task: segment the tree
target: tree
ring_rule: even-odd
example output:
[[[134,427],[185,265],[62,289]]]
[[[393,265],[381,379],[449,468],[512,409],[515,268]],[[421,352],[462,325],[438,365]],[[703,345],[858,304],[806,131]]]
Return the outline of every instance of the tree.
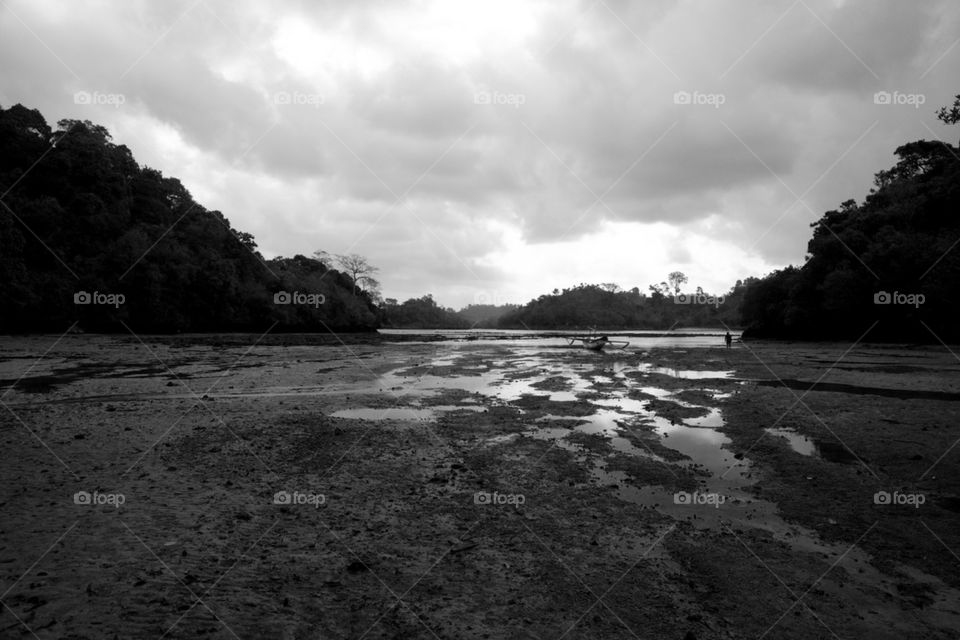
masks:
[[[358,284],[372,282],[375,284],[379,284],[372,278],[372,274],[378,272],[379,268],[369,264],[366,258],[357,254],[338,254],[335,257],[337,263],[343,271],[350,275],[354,283],[354,294],[358,294]]]
[[[372,277],[365,278],[365,291],[372,301],[379,306],[383,301],[380,282]]]
[[[367,295],[354,295],[354,282],[338,270],[325,279],[326,269],[319,261],[301,256],[263,260],[252,234],[233,228],[224,213],[201,206],[178,179],[137,163],[127,146],[114,144],[107,128],[86,121],[62,120],[54,133],[38,111],[18,105],[0,111],[0,190],[7,189],[0,207],[0,332],[61,332],[71,324],[89,332],[262,331],[268,327],[281,331],[366,331],[378,328],[377,310]],[[98,305],[90,292],[115,301]],[[79,294],[87,291],[87,305]]]
[[[862,339],[869,330],[868,340],[922,341],[956,341],[960,335],[955,320],[960,314],[960,256],[953,249],[960,230],[960,148],[937,140],[915,140],[895,149],[896,165],[875,175],[874,186],[861,204],[850,198],[812,224],[813,234],[807,245],[808,256],[801,268],[790,267],[755,282],[743,283],[740,308],[743,322],[748,326],[746,335],[781,338],[826,339]],[[938,117],[946,124],[960,124],[960,95],[951,106],[938,110]]]
[[[680,294],[680,286],[688,281],[687,276],[681,272],[677,271],[673,271],[668,276],[668,281],[673,290],[675,294]]]
[[[937,117],[946,124],[957,124],[960,120],[960,94],[958,94],[949,110],[945,107],[941,108],[937,113]]]
[[[669,286],[664,282],[658,284],[652,284],[647,287],[651,292],[654,298],[661,297],[665,296],[669,294]]]
[[[256,252],[257,246],[254,236],[250,233],[231,229],[231,231],[240,243],[249,250],[260,255]]]

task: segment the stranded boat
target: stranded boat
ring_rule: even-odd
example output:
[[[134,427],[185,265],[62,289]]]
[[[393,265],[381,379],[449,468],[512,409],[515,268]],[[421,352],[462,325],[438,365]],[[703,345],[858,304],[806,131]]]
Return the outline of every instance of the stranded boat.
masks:
[[[592,335],[588,336],[571,337],[567,338],[570,346],[580,346],[586,349],[596,351],[600,351],[609,346],[616,349],[625,349],[630,343],[626,341],[611,341],[605,336],[597,336]]]

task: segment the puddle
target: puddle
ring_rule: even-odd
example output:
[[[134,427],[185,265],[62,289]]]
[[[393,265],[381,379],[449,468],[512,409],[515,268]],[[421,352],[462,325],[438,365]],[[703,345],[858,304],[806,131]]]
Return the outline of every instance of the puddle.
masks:
[[[601,410],[590,416],[586,416],[582,419],[588,421],[584,424],[579,425],[575,428],[578,432],[592,435],[603,435],[609,437],[616,436],[623,429],[616,421],[624,417],[619,412],[608,410]]]
[[[592,404],[608,407],[616,409],[621,413],[631,413],[636,414],[648,412],[643,405],[648,401],[621,397],[614,397],[594,400],[590,400]]]
[[[733,377],[733,371],[721,370],[684,370],[665,367],[658,367],[645,363],[639,365],[639,371],[646,373],[663,375],[675,378],[686,379],[728,379]]]
[[[745,479],[748,468],[743,462],[733,457],[733,452],[723,447],[731,442],[729,438],[719,431],[708,428],[691,427],[685,424],[672,424],[658,417],[657,433],[661,436],[664,445],[685,455],[691,460],[690,464],[701,467],[709,471],[712,475],[721,476],[730,481]]]
[[[525,429],[521,435],[546,441],[573,454],[575,460],[589,470],[590,486],[612,491],[621,500],[652,509],[678,520],[687,520],[699,528],[720,529],[725,526],[745,526],[763,529],[795,549],[838,556],[839,550],[820,542],[815,532],[787,522],[780,517],[775,503],[755,498],[752,491],[754,469],[748,459],[737,459],[728,447],[732,440],[720,431],[725,423],[721,409],[677,399],[676,394],[683,390],[668,390],[653,386],[638,387],[646,396],[672,401],[680,406],[705,411],[703,415],[674,423],[647,406],[649,401],[624,397],[630,386],[610,387],[624,379],[625,368],[615,369],[612,376],[600,376],[587,372],[540,365],[514,361],[511,373],[520,376],[505,382],[490,375],[467,382],[473,391],[508,402],[518,399],[525,394],[548,395],[555,400],[574,400],[584,391],[596,394],[598,385],[606,397],[588,400],[599,408],[592,414],[585,416],[544,416]],[[640,457],[676,470],[695,469],[702,475],[693,498],[687,500],[662,486],[636,484],[625,471],[607,468],[611,453]],[[683,455],[680,460],[668,460],[627,437],[627,430],[641,429],[658,438],[660,444]],[[728,371],[693,371],[643,367],[646,371],[687,379],[729,379],[733,373]],[[547,392],[531,386],[552,376],[563,376],[572,386],[562,391]],[[576,434],[602,435],[609,449],[607,454],[576,439]],[[420,378],[415,384],[421,388],[448,388],[464,381]],[[488,443],[495,444],[512,440],[515,434],[488,439]],[[711,398],[723,398],[731,396],[711,388]],[[825,457],[829,447],[821,450],[818,442],[816,452]],[[570,420],[569,427],[556,423]]]
[[[565,439],[572,433],[572,428],[562,427],[535,427],[524,432],[524,435],[540,440],[553,441],[556,446],[571,451],[579,452],[583,450],[582,446],[571,442]]]
[[[647,395],[653,396],[657,398],[666,398],[673,395],[675,391],[666,390],[654,387],[639,387],[638,390]]]
[[[691,426],[708,428],[713,429],[724,426],[724,421],[720,409],[716,408],[710,408],[706,416],[684,419],[684,423]]]
[[[406,376],[400,371],[392,371],[380,377],[381,390],[397,393],[408,393],[420,395],[430,395],[444,390],[457,389],[473,394],[479,394],[506,402],[518,401],[524,395],[547,396],[550,401],[567,402],[578,400],[578,395],[588,390],[593,381],[585,380],[573,367],[561,365],[547,365],[539,359],[519,358],[492,362],[491,367],[474,375],[457,375],[447,376],[427,374]],[[565,388],[557,390],[540,389],[534,386],[554,377],[563,377]]]
[[[817,452],[816,446],[813,440],[794,431],[789,429],[779,428],[768,428],[764,430],[770,434],[776,436],[781,437],[786,439],[791,449],[797,453],[806,456],[815,456]]]
[[[791,449],[801,455],[820,458],[830,462],[841,464],[855,464],[861,462],[856,455],[839,442],[825,440],[807,437],[790,429],[780,428],[766,428],[766,432],[772,435],[781,437],[786,439]]]
[[[524,430],[524,435],[553,442],[593,465],[592,475],[604,478],[606,461],[569,437],[575,434],[599,435],[606,439],[611,451],[683,467],[693,466],[710,473],[725,490],[732,490],[737,484],[750,484],[748,463],[736,460],[726,446],[731,441],[718,430],[724,423],[720,408],[702,406],[674,398],[677,391],[648,386],[639,388],[646,396],[669,400],[683,407],[705,410],[706,414],[674,424],[646,407],[648,401],[625,397],[628,386],[618,386],[626,379],[627,365],[615,362],[608,375],[597,375],[592,361],[579,368],[568,364],[548,364],[537,358],[521,357],[495,361],[491,370],[468,376],[436,376],[429,374],[405,376],[400,372],[390,372],[381,378],[384,387],[394,392],[427,395],[454,388],[510,403],[529,395],[546,396],[553,401],[576,401],[585,392],[596,393],[598,385],[608,397],[589,400],[599,408],[593,414],[579,417],[549,415],[539,419],[553,421],[551,426],[537,424]],[[660,439],[661,444],[687,457],[679,462],[670,462],[623,436],[626,428],[648,429]],[[629,488],[629,482],[617,482],[624,487],[622,498],[649,506],[663,501],[662,488]],[[730,378],[731,371],[692,371],[661,368],[641,365],[642,370],[688,379]],[[386,415],[395,418],[407,414],[411,420],[432,419],[437,408],[397,410]],[[386,410],[347,410],[333,415],[377,420]],[[546,381],[553,381],[565,389],[552,391],[536,388]],[[555,425],[557,420],[572,420],[569,427]],[[434,362],[448,363],[452,360],[448,357]],[[508,439],[487,440],[498,444]]]

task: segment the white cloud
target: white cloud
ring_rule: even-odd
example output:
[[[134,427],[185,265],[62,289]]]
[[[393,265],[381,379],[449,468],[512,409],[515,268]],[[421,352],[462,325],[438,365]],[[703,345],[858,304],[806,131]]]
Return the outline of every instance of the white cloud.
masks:
[[[849,197],[863,198],[874,172],[891,165],[896,145],[944,130],[932,112],[952,99],[960,47],[950,48],[960,27],[960,8],[946,0],[920,6],[813,0],[791,6],[760,2],[511,2],[507,0],[317,3],[302,1],[269,6],[252,2],[53,2],[13,0],[0,13],[0,100],[39,108],[51,124],[64,117],[90,119],[108,127],[142,162],[180,178],[205,207],[221,210],[238,229],[252,232],[266,255],[359,252],[381,267],[384,295],[401,299],[430,292],[443,304],[459,306],[485,296],[516,302],[580,282],[614,282],[643,289],[676,268],[709,291],[727,290],[735,280],[803,260],[811,221]],[[924,109],[872,103],[878,90],[923,92]],[[121,92],[127,99],[120,107],[73,104],[75,90]],[[723,97],[723,103],[675,104],[677,91]]]

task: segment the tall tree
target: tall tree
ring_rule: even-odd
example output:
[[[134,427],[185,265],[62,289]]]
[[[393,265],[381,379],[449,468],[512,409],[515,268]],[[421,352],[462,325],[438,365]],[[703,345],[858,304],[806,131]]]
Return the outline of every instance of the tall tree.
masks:
[[[358,294],[358,290],[359,285],[370,282],[379,285],[372,277],[379,269],[368,262],[366,258],[357,254],[338,254],[335,257],[337,263],[343,271],[351,276],[354,284],[354,295]]]
[[[673,289],[675,294],[680,294],[680,286],[688,281],[687,277],[684,273],[677,271],[673,271],[668,276],[668,281]]]

